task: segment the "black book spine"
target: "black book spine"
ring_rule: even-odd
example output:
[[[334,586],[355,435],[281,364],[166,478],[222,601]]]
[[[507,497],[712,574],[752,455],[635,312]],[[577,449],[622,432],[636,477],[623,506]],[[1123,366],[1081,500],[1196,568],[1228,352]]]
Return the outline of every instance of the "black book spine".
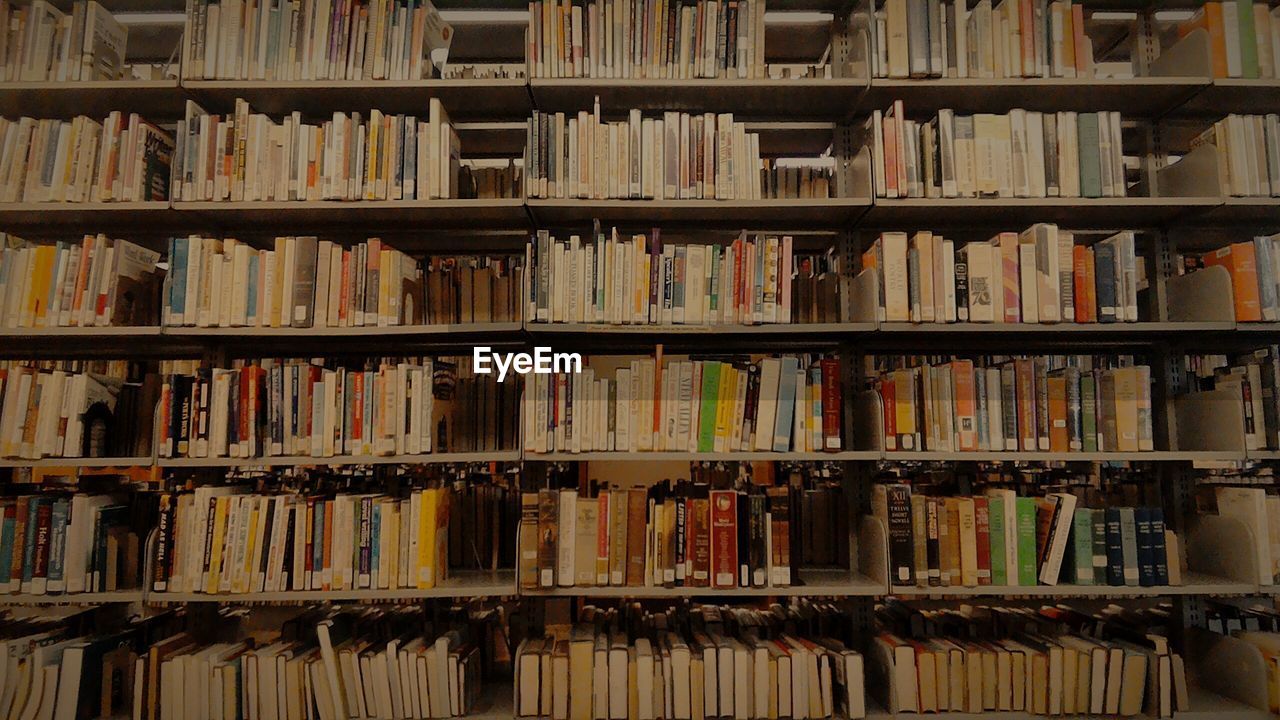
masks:
[[[1149,508],[1152,543],[1151,557],[1154,570],[1154,584],[1158,586],[1167,586],[1169,582],[1167,549],[1165,535],[1165,526],[1162,509],[1157,506]]]
[[[1156,575],[1154,559],[1154,539],[1150,508],[1137,506],[1134,510],[1136,527],[1139,577],[1139,586],[1149,587],[1156,585]]]
[[[1110,507],[1105,510],[1106,534],[1107,571],[1107,584],[1111,586],[1125,586],[1120,512],[1118,508]]]

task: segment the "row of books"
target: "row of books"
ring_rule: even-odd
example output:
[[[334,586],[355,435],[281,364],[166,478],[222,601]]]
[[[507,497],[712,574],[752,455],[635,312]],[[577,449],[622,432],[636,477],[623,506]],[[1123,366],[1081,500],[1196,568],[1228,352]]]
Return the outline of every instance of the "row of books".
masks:
[[[1198,390],[1233,391],[1238,398],[1244,422],[1241,430],[1246,450],[1280,449],[1280,413],[1275,390],[1280,371],[1276,359],[1280,348],[1271,345],[1246,353],[1231,355],[1186,355],[1184,365]]]
[[[1277,234],[1255,236],[1252,240],[1231,243],[1213,251],[1202,253],[1184,253],[1177,271],[1184,274],[1210,266],[1222,266],[1230,275],[1235,319],[1240,322],[1274,321],[1280,318],[1280,233]]]
[[[648,3],[637,0],[588,0],[583,4],[566,0],[535,0],[531,1],[527,52],[530,77],[691,79],[698,78],[756,79],[765,77],[765,0],[697,0],[691,3]]]
[[[0,71],[0,82],[15,82],[115,80],[123,78],[128,31],[97,0],[78,0],[71,5],[71,12],[67,13],[48,0],[34,0],[27,6],[0,2]]]
[[[531,453],[608,451],[769,452],[841,451],[843,444],[842,393],[838,361],[832,358],[784,357],[679,360],[658,358],[592,358],[595,365],[578,371],[531,375],[523,399],[524,450]]]
[[[626,121],[603,121],[598,98],[594,110],[575,114],[535,112],[529,123],[524,163],[527,198],[541,198],[750,200],[762,198],[761,156],[758,133],[747,132],[745,124],[734,120],[732,114],[664,112],[661,116],[644,117],[639,109],[631,109]]]
[[[167,361],[158,415],[160,457],[226,457],[245,458],[288,456],[325,457],[420,454],[436,452],[494,451],[516,446],[518,386],[472,374],[469,357],[454,361],[444,358],[407,358],[347,366],[331,362],[282,359],[236,361],[230,368],[206,368],[193,361]]]
[[[114,110],[102,123],[82,115],[71,120],[39,119],[24,116],[15,121],[0,117],[0,202],[128,202],[161,201],[169,199],[170,165],[174,150],[174,140],[168,133],[133,113],[126,115]]]
[[[952,610],[921,610],[891,602],[877,612],[882,630],[873,640],[868,655],[868,684],[890,713],[969,712],[1013,711],[1039,715],[1087,715],[1173,717],[1174,711],[1189,710],[1186,670],[1181,656],[1171,651],[1168,638],[1159,628],[1168,621],[1166,610],[1138,612],[1124,617],[1116,610],[1094,613],[1065,606],[1039,608],[996,607],[974,608],[966,614]]]
[[[877,197],[893,198],[988,197],[1124,197],[1128,192],[1119,112],[1041,112],[1015,109],[1003,114],[959,114],[949,109],[939,110],[935,117],[923,122],[907,119],[901,100],[885,111],[874,110],[870,129],[874,146],[873,161],[874,183]]]
[[[151,587],[157,592],[196,592],[208,594],[233,594],[311,590],[434,588],[448,578],[450,492],[442,486],[413,491],[404,496],[377,493],[313,495],[251,493],[245,486],[202,486],[193,492],[162,495]]]
[[[906,78],[946,78],[1093,77],[1094,68],[1092,39],[1087,35],[1084,5],[1066,0],[979,0],[970,7],[968,0],[885,0],[875,13],[873,68],[875,77]]]
[[[1212,144],[1217,150],[1218,176],[1226,194],[1234,196],[1280,196],[1280,115],[1272,113],[1265,115],[1251,115],[1231,114],[1216,122],[1191,141],[1191,148]]]
[[[915,358],[889,359],[873,384],[883,403],[885,448],[889,450],[953,451],[1144,452],[1154,451],[1150,366],[1134,364],[1129,357],[1049,356],[1013,358],[992,357],[977,361],[955,358],[934,360]]]
[[[1002,232],[987,241],[970,242],[957,249],[954,241],[932,232],[883,232],[863,255],[862,267],[875,273],[879,282],[879,319],[892,322],[1105,323],[1138,321],[1138,290],[1144,276],[1136,257],[1134,234],[1126,230],[1091,245],[1077,243],[1076,235],[1050,223],[1038,223],[1019,233]]]
[[[138,588],[141,551],[139,535],[131,526],[132,510],[120,497],[108,495],[42,493],[0,499],[0,589],[12,594],[56,595]]]
[[[593,493],[548,489],[522,495],[519,579],[522,588],[621,586],[734,588],[786,587],[796,583],[801,557],[792,558],[792,548],[803,548],[806,534],[817,524],[833,533],[843,516],[839,487],[827,485],[808,491],[779,486],[755,491],[711,489],[706,483],[663,482],[649,488],[599,489]],[[810,545],[829,548],[833,545],[823,536]],[[822,557],[832,565],[835,557]]]
[[[743,325],[802,322],[837,322],[841,320],[839,277],[831,255],[795,255],[792,236],[749,236],[744,232],[729,244],[664,243],[659,231],[622,237],[615,227],[607,237],[602,231],[584,241],[576,234],[562,241],[541,230],[527,250],[531,277],[528,317],[539,322],[668,325],[738,324]]]
[[[331,119],[318,124],[307,123],[297,111],[277,122],[264,114],[254,113],[246,101],[237,98],[233,115],[210,114],[191,101],[187,102],[185,117],[178,125],[171,197],[181,201],[421,200],[459,197],[461,148],[456,131],[439,99],[431,98],[426,118],[371,111],[366,118],[359,113],[334,113]]]
[[[694,720],[729,717],[764,720],[768,718],[862,718],[866,715],[862,656],[841,638],[808,626],[815,611],[808,605],[796,610],[695,606],[636,619],[632,628],[620,629],[593,606],[582,609],[583,621],[523,641],[515,653],[515,716],[565,718],[576,720],[631,717]],[[829,606],[820,607],[823,619],[839,614]]]
[[[414,80],[438,76],[449,49],[452,31],[429,0],[398,2],[371,0],[334,5],[318,0],[292,0],[284,4],[260,0],[198,0],[187,4],[182,64],[184,79],[281,81],[304,80]]]
[[[1059,585],[1161,586],[1181,583],[1176,546],[1171,553],[1160,507],[1125,507],[1087,508],[1078,503],[1075,495],[1065,492],[1046,493],[1043,497],[1020,497],[1010,489],[990,489],[984,496],[936,497],[912,492],[911,484],[887,483],[873,486],[873,513],[886,524],[889,540],[891,582],[897,586],[1012,586]]]
[[[235,239],[192,236],[169,239],[170,270],[164,288],[164,323],[170,326],[223,327],[353,327],[421,324],[425,307],[422,272],[416,260],[376,238],[345,248],[329,240],[319,240],[313,236],[274,238],[274,249],[260,249]]]
[[[398,718],[419,720],[467,716],[481,700],[482,652],[469,626],[469,612],[450,610],[435,615],[420,608],[331,608],[319,606],[285,619],[281,627],[255,631],[233,616],[219,619],[233,629],[211,634],[195,627],[190,619],[185,630],[156,638],[152,644],[138,648],[131,668],[133,717],[151,720],[179,720],[185,718],[277,718],[281,720],[342,720],[346,718]]]
[[[149,325],[154,322],[156,311],[155,299],[163,271],[158,269],[159,254],[125,240],[113,240],[102,234],[85,236],[80,243],[30,244],[8,235],[0,248],[0,327],[27,328]]]
[[[1177,25],[1180,38],[1198,29],[1208,32],[1213,77],[1219,78],[1280,78],[1280,13],[1266,3],[1249,0],[1209,0],[1196,9],[1193,16]]]
[[[81,361],[46,362],[12,361],[0,365],[0,457],[35,460],[44,457],[137,457],[150,455],[152,418],[160,391],[159,377],[152,373],[143,373],[123,362]]]
[[[519,256],[433,256],[423,260],[423,270],[425,274],[425,320],[427,324],[446,324],[500,322],[520,322],[524,317],[525,264]]]

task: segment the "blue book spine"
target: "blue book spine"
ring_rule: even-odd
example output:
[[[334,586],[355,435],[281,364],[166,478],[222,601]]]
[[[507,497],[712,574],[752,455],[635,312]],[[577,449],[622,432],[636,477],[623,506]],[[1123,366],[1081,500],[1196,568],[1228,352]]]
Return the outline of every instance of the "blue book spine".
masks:
[[[6,584],[10,579],[12,571],[12,563],[16,526],[16,517],[8,517],[7,507],[3,522],[0,528],[0,586]]]
[[[1121,586],[1125,585],[1124,576],[1123,550],[1121,530],[1121,518],[1119,509],[1110,507],[1105,510],[1106,532],[1107,578],[1107,584],[1111,586]]]
[[[259,289],[257,280],[259,272],[259,254],[255,251],[251,251],[248,260],[247,297],[247,324],[252,327],[258,324],[257,310]]]
[[[64,574],[64,563],[66,528],[69,522],[70,508],[70,501],[65,498],[60,498],[53,503],[50,524],[51,532],[48,551],[48,566],[47,571],[48,591],[53,592],[60,592],[65,589]]]
[[[1154,542],[1150,508],[1137,506],[1134,510],[1137,533],[1137,541],[1139,580],[1141,586],[1147,587],[1156,585],[1154,562]]]
[[[34,554],[36,543],[38,520],[38,511],[42,498],[29,496],[26,500],[28,509],[23,550],[22,591],[29,591],[34,569]]]
[[[314,505],[313,551],[312,560],[312,588],[319,588],[321,584],[319,578],[323,571],[324,525],[326,502],[319,500]]]
[[[378,575],[378,570],[380,566],[380,544],[382,517],[382,507],[380,502],[372,505],[371,537],[370,572],[371,577],[370,582],[371,587],[380,587],[381,579]]]
[[[1117,294],[1115,284],[1115,248],[1111,243],[1102,242],[1094,245],[1095,261],[1095,276],[1098,316],[1098,323],[1113,323],[1117,321]]]
[[[798,357],[782,357],[781,362],[780,378],[778,394],[778,404],[773,446],[774,452],[787,452],[791,446],[791,436],[793,431],[796,387],[796,376],[799,366]]]
[[[367,586],[371,570],[372,554],[372,498],[366,497],[361,499],[358,509],[359,514],[358,523],[360,538],[358,565],[363,586]]]
[[[1157,507],[1147,508],[1151,515],[1151,563],[1155,569],[1155,585],[1169,585],[1169,560],[1168,549],[1165,545],[1164,538],[1164,511]]]
[[[173,239],[170,254],[170,265],[169,274],[172,278],[170,284],[171,294],[170,301],[174,324],[185,324],[185,303],[189,246],[189,238],[178,237]]]

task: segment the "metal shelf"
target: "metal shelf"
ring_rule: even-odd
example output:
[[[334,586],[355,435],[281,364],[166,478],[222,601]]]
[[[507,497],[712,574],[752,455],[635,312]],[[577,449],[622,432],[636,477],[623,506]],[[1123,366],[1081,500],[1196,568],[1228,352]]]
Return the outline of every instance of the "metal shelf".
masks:
[[[901,100],[907,113],[932,113],[947,108],[964,113],[1006,112],[1013,108],[1044,112],[1109,110],[1120,112],[1124,118],[1158,118],[1190,99],[1209,85],[1210,78],[1182,77],[1141,77],[1137,78],[1098,78],[898,79],[876,78],[859,106],[864,113],[888,108],[895,100]]]
[[[790,227],[796,229],[842,229],[848,227],[872,205],[869,198],[825,198],[821,199],[777,199],[755,200],[587,200],[531,199],[526,202],[537,227],[553,228],[588,224],[597,219],[603,222],[644,222],[658,224],[692,224],[730,228],[749,226]]]
[[[1136,229],[1158,226],[1206,212],[1221,205],[1223,199],[1214,197],[1167,198],[1126,197],[1122,198],[920,198],[878,199],[862,219],[861,225],[870,227],[901,226],[945,228],[1021,226],[1035,222],[1054,222],[1080,229]]]
[[[1226,197],[1221,200],[1218,206],[1208,209],[1194,218],[1196,225],[1207,226],[1257,226],[1270,232],[1280,230],[1280,197]]]
[[[524,78],[493,79],[350,80],[296,81],[184,80],[182,84],[208,112],[225,112],[232,109],[236,99],[245,99],[255,111],[277,116],[297,111],[308,117],[329,117],[334,112],[366,112],[376,109],[388,114],[412,114],[426,120],[430,98],[437,98],[443,103],[451,118],[461,120],[476,118],[526,120],[532,108],[528,86]]]
[[[142,602],[144,595],[143,590],[122,590],[120,591],[90,592],[66,594],[33,594],[29,593],[13,594],[0,594],[0,605],[84,605],[134,603]]]
[[[611,586],[561,587],[535,590],[521,589],[521,595],[536,597],[627,598],[748,597],[815,596],[871,597],[883,595],[884,585],[864,576],[841,569],[800,569],[797,574],[803,583],[784,587],[736,587],[732,588],[640,586]]]
[[[150,592],[145,596],[148,604],[198,603],[205,602],[230,603],[251,603],[264,602],[277,603],[340,602],[344,601],[367,602],[385,602],[406,601],[433,598],[458,598],[515,596],[514,570],[502,570],[495,572],[472,572],[460,573],[434,588],[390,589],[373,589],[286,591],[235,594],[223,593]]]
[[[294,328],[288,327],[164,327],[162,334],[168,336],[217,339],[224,340],[241,339],[259,342],[269,339],[288,341],[306,338],[333,340],[351,338],[366,340],[373,338],[392,338],[437,337],[513,335],[522,332],[523,324],[519,322],[376,326]]]
[[[575,112],[591,109],[597,96],[605,113],[634,108],[665,111],[734,113],[737,120],[747,118],[840,120],[850,116],[866,86],[865,79],[849,78],[775,79],[611,79],[589,78],[532,78],[529,83],[534,104],[539,110],[551,112]]]
[[[0,203],[0,226],[10,231],[34,230],[47,231],[53,228],[63,231],[90,228],[101,231],[125,228],[144,228],[152,231],[169,226],[174,222],[174,213],[168,202],[153,202],[20,203]]]
[[[77,457],[63,458],[47,457],[39,459],[0,458],[0,468],[9,467],[25,467],[40,468],[63,467],[86,468],[119,468],[152,467],[156,465],[156,459],[151,456],[138,456],[134,457],[100,458],[89,458]]]
[[[528,217],[521,199],[449,199],[445,200],[357,201],[190,202],[182,201],[173,203],[176,213],[184,227],[218,227],[248,229],[274,224],[313,228],[343,225],[364,228],[371,224],[384,224],[392,226],[422,225],[437,229],[442,228],[527,229]]]
[[[996,452],[988,451],[962,452],[906,451],[885,451],[882,460],[897,462],[927,461],[956,462],[970,461],[975,462],[1165,462],[1188,461],[1240,461],[1244,459],[1242,454],[1225,451],[1154,451],[1127,453],[1117,452],[1071,452],[1015,451]]]
[[[1216,119],[1230,113],[1262,114],[1280,112],[1280,79],[1269,79],[1215,78],[1212,82],[1182,105],[1175,110],[1178,116],[1196,116]]]
[[[757,461],[800,462],[827,461],[864,461],[880,459],[880,451],[801,452],[713,452],[707,453],[674,451],[670,452],[633,452],[615,451],[611,452],[585,452],[581,453],[559,452],[540,454],[526,452],[523,457],[524,462],[571,462],[615,461],[632,462],[684,461],[739,461],[744,462]]]
[[[176,79],[163,80],[0,82],[0,115],[15,118],[19,116],[69,119],[79,115],[86,115],[100,121],[112,111],[135,113],[152,122],[177,119],[183,115],[185,98]]]
[[[1150,586],[1075,585],[1071,584],[1023,586],[1004,586],[986,585],[974,587],[954,586],[945,587],[893,586],[889,591],[896,596],[996,597],[1022,596],[1036,597],[1156,597],[1198,595],[1247,595],[1257,592],[1257,585],[1203,575],[1198,573],[1187,573],[1184,577],[1184,584],[1176,586]]]
[[[402,464],[437,464],[483,462],[516,462],[520,460],[520,452],[515,450],[436,453],[413,455],[390,455],[384,456],[362,455],[336,455],[332,457],[284,456],[245,458],[218,457],[212,458],[158,458],[155,463],[161,467],[178,468],[260,467],[335,466]]]

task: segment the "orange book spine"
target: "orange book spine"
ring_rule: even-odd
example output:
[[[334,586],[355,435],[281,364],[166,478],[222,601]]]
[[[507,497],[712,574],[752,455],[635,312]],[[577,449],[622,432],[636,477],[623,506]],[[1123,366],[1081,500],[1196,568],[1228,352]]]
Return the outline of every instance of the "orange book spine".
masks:
[[[954,390],[954,399],[956,419],[956,430],[958,438],[958,450],[963,451],[977,451],[977,425],[974,368],[972,360],[957,360],[952,363],[952,371]]]
[[[1086,292],[1088,316],[1087,321],[1093,323],[1098,321],[1097,285],[1096,280],[1095,255],[1091,247],[1086,249],[1085,259],[1086,275],[1085,292]]]
[[[1073,250],[1073,281],[1075,322],[1080,323],[1088,322],[1089,311],[1087,257],[1088,248],[1082,245],[1074,245]]]
[[[1244,322],[1255,322],[1261,320],[1259,291],[1256,266],[1256,256],[1252,243],[1245,242],[1232,244],[1203,257],[1206,265],[1220,265],[1225,267],[1231,275],[1234,299],[1236,320]]]
[[[1036,426],[1034,368],[1033,361],[1028,358],[1020,358],[1015,361],[1016,398],[1017,426],[1021,445],[1024,451],[1037,451],[1037,435]]]
[[[1092,72],[1092,66],[1091,45],[1085,31],[1084,12],[1083,6],[1077,2],[1071,6],[1072,40],[1074,47],[1074,61],[1077,77],[1089,76]]]

